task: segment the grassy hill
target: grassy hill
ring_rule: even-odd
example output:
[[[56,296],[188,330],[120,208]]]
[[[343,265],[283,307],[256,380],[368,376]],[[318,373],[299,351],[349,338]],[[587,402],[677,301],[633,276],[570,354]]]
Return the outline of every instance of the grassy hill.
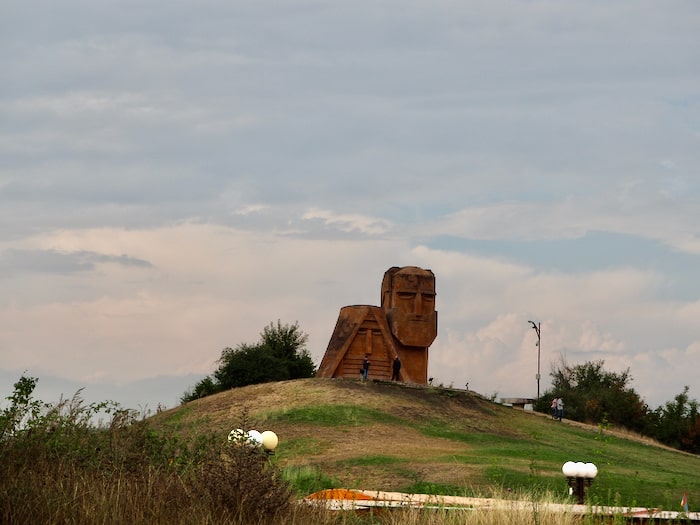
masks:
[[[601,504],[646,506],[677,510],[684,490],[693,509],[700,500],[700,458],[663,447],[647,440],[599,426],[553,421],[547,416],[501,406],[473,393],[433,387],[412,387],[400,384],[321,379],[308,379],[255,385],[210,396],[158,414],[154,422],[186,434],[207,431],[219,432],[224,440],[232,428],[273,430],[281,440],[274,459],[302,495],[324,488],[340,487],[420,493],[491,496],[495,493],[545,491],[564,497],[568,488],[560,467],[566,460],[596,463],[599,473],[589,493]]]

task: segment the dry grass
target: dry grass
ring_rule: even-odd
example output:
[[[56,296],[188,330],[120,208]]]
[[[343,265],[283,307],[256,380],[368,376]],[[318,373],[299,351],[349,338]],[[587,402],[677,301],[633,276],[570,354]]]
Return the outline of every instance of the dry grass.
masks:
[[[567,513],[555,512],[539,509],[533,505],[530,509],[524,509],[520,508],[482,511],[471,509],[428,509],[420,510],[416,509],[408,510],[391,511],[380,513],[377,522],[383,525],[575,525],[579,525],[583,522],[582,517]]]
[[[243,407],[248,407],[251,418],[265,420],[265,413],[289,410],[296,408],[317,405],[346,404],[350,403],[373,409],[381,410],[414,421],[420,421],[429,417],[449,419],[456,417],[467,421],[471,418],[476,418],[473,422],[475,430],[499,430],[494,425],[483,429],[484,422],[479,420],[482,414],[496,414],[492,403],[472,394],[462,393],[449,394],[439,398],[441,402],[436,404],[436,397],[447,391],[435,388],[417,388],[406,385],[331,379],[306,379],[253,385],[206,397],[182,406],[161,413],[158,417],[166,419],[179,412],[186,411],[180,420],[184,423],[201,421],[206,417],[207,424],[213,427],[227,428]]]
[[[401,491],[406,484],[420,487],[415,492],[430,485],[455,486],[471,495],[496,496],[500,486],[482,478],[484,470],[508,468],[510,472],[540,469],[529,456],[533,445],[549,452],[557,449],[563,437],[575,441],[570,451],[593,443],[607,458],[622,457],[629,461],[633,452],[639,465],[656,461],[655,483],[676,483],[676,476],[685,474],[664,451],[588,438],[570,425],[551,422],[520,411],[501,408],[477,396],[462,392],[388,384],[313,379],[252,386],[205,398],[138,422],[127,414],[117,414],[108,429],[89,428],[79,402],[71,402],[18,428],[8,417],[13,411],[0,413],[0,423],[7,425],[0,438],[0,523],[145,524],[191,525],[209,523],[239,525],[255,523],[341,525],[365,525],[540,524],[564,525],[587,519],[549,510],[536,502],[557,499],[551,494],[543,495],[528,479],[521,484],[528,489],[504,493],[505,499],[527,503],[504,509],[410,509],[378,510],[370,514],[329,511],[298,504],[282,474],[295,465],[309,466],[332,478],[334,486]],[[282,443],[272,459],[247,447],[234,447],[225,440],[230,428],[274,429]],[[635,473],[613,479],[616,489]],[[484,450],[493,456],[493,464],[484,466]],[[677,503],[675,485],[671,489],[673,503]],[[556,476],[562,480],[555,457]],[[537,472],[538,480],[549,474]]]
[[[154,422],[185,433],[204,428],[225,435],[235,424],[243,410],[247,409],[252,429],[276,431],[281,441],[274,462],[285,472],[303,467],[311,471],[311,481],[293,482],[301,496],[323,488],[338,487],[393,491],[470,495],[511,487],[514,492],[525,491],[536,485],[538,490],[558,492],[560,498],[565,498],[566,484],[561,473],[561,465],[571,458],[605,464],[594,488],[601,504],[626,503],[669,507],[677,499],[678,487],[692,489],[688,482],[693,466],[684,462],[681,454],[637,436],[614,429],[576,423],[571,421],[555,422],[545,415],[499,406],[477,394],[430,387],[420,388],[395,383],[324,379],[307,379],[255,385],[220,393],[159,414]]]
[[[278,460],[279,467],[304,465],[316,467],[343,485],[356,486],[360,483],[373,489],[388,490],[420,481],[468,485],[476,472],[462,464],[436,463],[436,459],[464,453],[466,445],[447,438],[427,435],[418,428],[428,422],[453,422],[458,418],[470,431],[518,435],[508,429],[498,425],[497,418],[484,418],[484,414],[495,416],[493,404],[476,396],[463,393],[450,397],[441,395],[440,390],[349,380],[309,379],[254,385],[204,398],[156,416],[164,423],[174,418],[184,431],[203,426],[226,434],[246,409],[253,428],[260,430],[272,429],[279,435],[282,444]],[[366,410],[376,410],[402,421],[400,432],[392,422],[358,420],[350,432],[346,425],[321,427],[315,422],[286,421],[280,415],[308,407],[339,406],[356,406]],[[353,465],[348,459],[368,457],[377,455],[390,455],[397,467],[389,470],[381,465]],[[296,443],[311,449],[303,454],[285,454],[283,446]]]
[[[148,421],[137,421],[134,414],[127,411],[116,411],[108,428],[95,428],[87,423],[95,407],[84,407],[78,396],[49,408],[27,400],[31,382],[19,383],[24,393],[10,398],[11,406],[0,412],[0,524],[40,524],[67,523],[76,525],[111,524],[230,524],[274,522],[289,515],[294,498],[288,485],[266,455],[260,449],[232,444],[214,434],[202,432],[185,441],[177,434],[155,429]]]
[[[412,525],[482,525],[531,524],[562,525],[606,522],[615,517],[607,517],[582,514],[571,507],[551,503],[552,495],[545,494],[535,497],[527,494],[518,499],[512,499],[512,495],[497,493],[498,498],[449,498],[415,496],[411,498],[397,493],[366,493],[359,494],[352,491],[334,490],[329,496],[335,498],[348,498],[357,502],[354,510],[327,512],[325,516],[328,521],[335,512],[336,519],[344,523],[346,519],[353,524],[358,517],[364,523],[387,525],[407,524]],[[367,507],[366,503],[375,497],[383,501],[384,506]],[[322,498],[307,500],[306,504],[323,506],[325,500]],[[409,498],[414,505],[409,505]]]

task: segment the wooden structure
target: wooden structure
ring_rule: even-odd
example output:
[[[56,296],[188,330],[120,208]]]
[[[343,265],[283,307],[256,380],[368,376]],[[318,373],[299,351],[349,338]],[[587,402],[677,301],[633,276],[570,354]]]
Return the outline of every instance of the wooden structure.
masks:
[[[428,348],[437,335],[437,313],[435,309],[435,278],[432,271],[410,266],[406,267],[391,267],[384,275],[381,291],[381,307],[366,305],[348,306],[341,308],[335,328],[317,373],[317,377],[360,378],[364,356],[370,360],[369,379],[391,380],[392,375],[392,362],[397,355],[402,363],[398,378],[402,381],[427,385]]]
[[[388,380],[392,377],[392,361],[397,352],[385,315],[382,309],[376,306],[357,305],[342,307],[336,325],[317,375],[319,377],[360,377],[362,369],[363,360],[366,354],[370,361],[370,377]]]

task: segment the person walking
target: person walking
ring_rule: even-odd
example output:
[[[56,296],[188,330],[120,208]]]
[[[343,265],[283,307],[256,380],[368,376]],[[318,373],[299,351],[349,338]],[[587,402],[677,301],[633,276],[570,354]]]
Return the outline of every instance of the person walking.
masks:
[[[363,361],[362,376],[362,380],[365,381],[368,379],[368,375],[370,364],[370,362],[366,353]]]
[[[559,397],[557,401],[557,416],[560,422],[561,421],[562,421],[564,409],[564,405],[563,398]]]
[[[556,419],[557,415],[558,403],[558,398],[555,397],[552,401],[551,406],[551,413],[552,419]]]
[[[394,381],[399,381],[399,374],[401,367],[401,363],[400,359],[397,354],[393,360],[392,369],[392,376],[391,380]]]

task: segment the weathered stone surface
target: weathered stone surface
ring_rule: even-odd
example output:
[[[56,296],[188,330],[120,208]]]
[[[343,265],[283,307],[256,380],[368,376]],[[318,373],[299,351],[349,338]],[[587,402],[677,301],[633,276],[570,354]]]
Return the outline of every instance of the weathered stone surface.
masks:
[[[335,328],[317,373],[317,377],[360,377],[363,360],[366,354],[370,360],[369,379],[391,380],[392,375],[392,360],[398,355],[402,363],[399,377],[403,381],[427,385],[428,348],[437,336],[437,313],[435,309],[435,278],[432,271],[409,266],[390,268],[384,275],[381,291],[381,307],[365,305],[348,306],[341,308]]]

